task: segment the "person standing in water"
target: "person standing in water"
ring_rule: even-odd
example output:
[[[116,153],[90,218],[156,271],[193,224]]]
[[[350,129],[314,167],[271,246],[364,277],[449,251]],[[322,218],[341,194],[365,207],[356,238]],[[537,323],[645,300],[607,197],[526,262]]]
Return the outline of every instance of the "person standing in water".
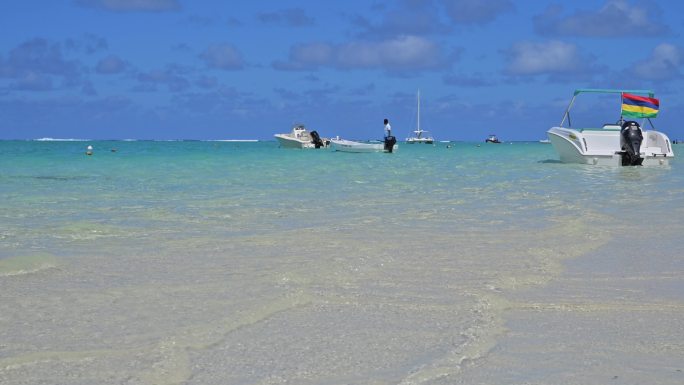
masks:
[[[387,152],[392,153],[396,142],[396,138],[395,137],[391,135],[391,126],[388,119],[384,119],[384,128],[385,132],[384,143],[384,151]]]

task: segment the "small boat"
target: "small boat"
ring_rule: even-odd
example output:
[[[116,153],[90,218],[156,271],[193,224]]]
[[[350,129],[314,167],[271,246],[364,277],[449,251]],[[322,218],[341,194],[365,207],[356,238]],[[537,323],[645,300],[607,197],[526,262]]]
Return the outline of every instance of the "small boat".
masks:
[[[428,144],[433,144],[434,142],[434,138],[430,136],[428,131],[427,131],[419,129],[412,131],[415,135],[406,139],[406,143],[409,144],[421,143]]]
[[[398,146],[394,137],[390,136],[383,142],[363,142],[340,139],[332,139],[330,142],[330,146],[333,151],[360,153],[383,152],[391,153],[397,150]]]
[[[323,148],[328,147],[330,141],[320,137],[317,131],[311,131],[309,132],[303,124],[295,124],[290,133],[282,134],[275,134],[274,136],[278,141],[281,148],[297,148],[301,149],[316,148]]]
[[[497,136],[492,134],[488,136],[488,138],[484,141],[487,143],[501,143],[501,142],[497,137]]]
[[[434,141],[434,137],[430,136],[428,131],[422,130],[420,126],[420,91],[418,91],[417,98],[417,128],[413,132],[414,136],[406,138],[406,144],[412,144],[419,143],[432,144]]]
[[[674,156],[670,140],[665,134],[654,129],[650,118],[656,118],[659,107],[659,100],[654,98],[653,90],[589,89],[576,89],[574,94],[564,114],[560,125],[552,128],[547,131],[548,138],[559,156],[561,162],[600,165],[624,166],[635,165],[666,165]],[[570,128],[570,110],[578,95],[587,93],[614,94],[620,95],[622,101],[619,121],[615,123],[603,124],[601,128]],[[652,130],[645,130],[641,127],[647,120],[651,126]],[[632,120],[624,120],[624,117],[642,119],[642,124]],[[563,127],[567,119],[568,127]]]
[[[549,144],[551,143],[550,140],[546,139],[543,139],[539,140],[539,143],[545,144]]]

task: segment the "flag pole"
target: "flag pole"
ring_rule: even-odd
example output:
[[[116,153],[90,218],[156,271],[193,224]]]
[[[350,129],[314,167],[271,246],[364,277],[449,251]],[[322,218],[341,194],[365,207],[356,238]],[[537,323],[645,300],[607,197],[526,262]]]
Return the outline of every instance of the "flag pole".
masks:
[[[620,102],[621,103],[620,108],[620,117],[619,124],[622,128],[622,124],[624,123],[624,120],[622,106],[624,103],[624,92],[622,92],[620,93],[621,97]]]

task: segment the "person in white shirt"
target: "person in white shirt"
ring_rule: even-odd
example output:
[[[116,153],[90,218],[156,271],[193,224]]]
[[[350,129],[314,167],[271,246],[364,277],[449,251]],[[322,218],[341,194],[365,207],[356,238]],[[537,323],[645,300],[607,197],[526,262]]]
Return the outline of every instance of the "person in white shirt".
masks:
[[[384,123],[385,137],[387,137],[391,136],[391,126],[388,119],[384,119]]]

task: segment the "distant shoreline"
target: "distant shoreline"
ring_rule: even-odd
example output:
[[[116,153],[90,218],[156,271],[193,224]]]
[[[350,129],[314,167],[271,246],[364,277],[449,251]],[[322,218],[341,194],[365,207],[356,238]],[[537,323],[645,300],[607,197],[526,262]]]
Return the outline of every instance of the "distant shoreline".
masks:
[[[255,139],[134,139],[130,138],[122,139],[93,139],[71,138],[47,138],[25,139],[0,139],[0,141],[27,141],[50,142],[79,142],[102,141],[116,141],[129,142],[144,141],[167,142],[189,142],[193,141],[204,142],[258,142],[261,140]]]

